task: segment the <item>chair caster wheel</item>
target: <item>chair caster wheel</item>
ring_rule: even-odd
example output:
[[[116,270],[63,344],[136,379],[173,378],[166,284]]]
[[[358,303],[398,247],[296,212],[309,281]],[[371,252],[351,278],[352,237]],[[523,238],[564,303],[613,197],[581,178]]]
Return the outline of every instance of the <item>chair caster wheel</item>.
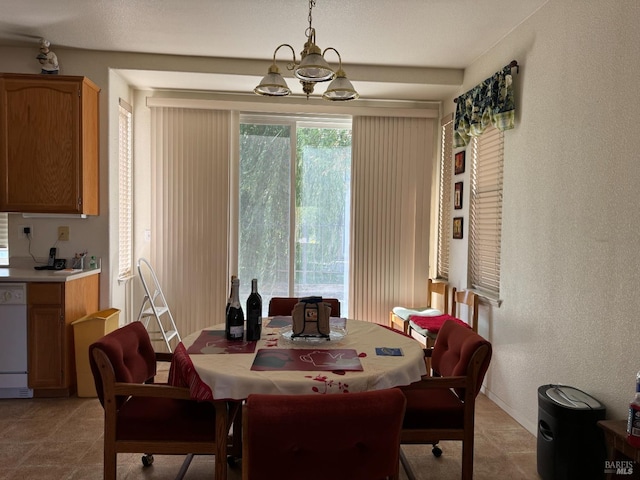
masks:
[[[144,454],[141,459],[144,467],[148,467],[153,464],[154,460],[153,454]]]
[[[435,446],[432,449],[432,451],[433,455],[437,458],[441,456],[442,455],[442,451],[439,447]]]

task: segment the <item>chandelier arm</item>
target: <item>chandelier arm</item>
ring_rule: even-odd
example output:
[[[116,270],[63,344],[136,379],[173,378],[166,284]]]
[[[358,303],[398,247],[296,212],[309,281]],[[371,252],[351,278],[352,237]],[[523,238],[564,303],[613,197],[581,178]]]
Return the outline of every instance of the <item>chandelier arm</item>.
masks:
[[[293,57],[293,62],[287,64],[287,69],[289,70],[293,70],[297,64],[296,56],[294,48],[289,44],[280,44],[275,50],[273,56],[273,63],[275,66],[276,62],[276,55],[278,51],[281,47],[289,47],[291,50]]]
[[[330,50],[334,51],[337,55],[339,60],[339,70],[342,70],[342,62],[340,53],[334,48],[332,47],[326,47],[322,53],[322,56],[325,57],[325,53],[329,50]]]

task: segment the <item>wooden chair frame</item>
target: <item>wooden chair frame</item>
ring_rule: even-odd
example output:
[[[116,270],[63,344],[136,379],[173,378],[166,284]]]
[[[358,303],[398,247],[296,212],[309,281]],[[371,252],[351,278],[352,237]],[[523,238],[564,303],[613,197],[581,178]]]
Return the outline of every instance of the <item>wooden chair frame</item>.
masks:
[[[107,355],[99,348],[94,348],[93,357],[102,379],[104,405],[104,480],[116,480],[117,453],[135,453],[152,452],[156,454],[216,454],[215,479],[226,480],[227,470],[227,444],[230,425],[229,421],[230,417],[226,402],[220,401],[214,402],[216,417],[215,425],[210,426],[216,430],[216,442],[157,441],[151,438],[143,441],[117,440],[116,424],[118,409],[117,397],[139,396],[191,400],[189,388],[175,387],[163,384],[144,384],[116,382],[113,367]],[[170,354],[156,353],[156,359],[161,361],[170,358]],[[187,457],[186,467],[190,461],[191,457]]]
[[[443,299],[441,300],[443,307],[443,314],[448,312],[448,282],[441,282],[428,279],[427,284],[427,301],[426,308],[431,308],[432,306],[433,295],[439,295]],[[410,334],[409,323],[408,319],[405,320],[398,316],[392,311],[390,311],[390,322],[389,324],[391,328],[395,328],[396,326],[406,334]]]
[[[478,329],[478,317],[479,295],[469,290],[461,290],[459,291],[453,288],[452,293],[452,302],[451,315],[455,317],[460,318],[458,306],[461,305],[466,305],[468,309],[468,314],[467,321],[472,330],[477,333]]]
[[[420,382],[411,385],[411,388],[430,389],[464,389],[464,394],[461,400],[464,405],[464,413],[463,428],[421,429],[403,429],[401,435],[401,444],[426,444],[430,443],[435,446],[440,440],[447,440],[462,441],[462,469],[461,476],[462,480],[472,480],[473,474],[475,404],[481,381],[480,376],[483,365],[491,355],[491,346],[486,344],[479,347],[472,356],[467,369],[466,376],[455,376],[445,377],[437,376],[425,377]],[[401,449],[400,458],[409,480],[414,480],[415,476],[404,454]],[[425,357],[432,357],[433,347],[425,349]]]

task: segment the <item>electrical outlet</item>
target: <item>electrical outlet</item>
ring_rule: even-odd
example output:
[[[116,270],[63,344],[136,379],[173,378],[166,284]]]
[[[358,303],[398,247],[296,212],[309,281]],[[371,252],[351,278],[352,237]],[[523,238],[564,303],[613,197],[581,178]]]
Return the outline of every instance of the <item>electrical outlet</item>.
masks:
[[[58,229],[58,240],[61,241],[69,241],[69,227],[67,226],[59,226]]]
[[[19,228],[19,232],[20,238],[25,238],[25,239],[29,238],[33,238],[33,229],[32,225],[20,225]]]

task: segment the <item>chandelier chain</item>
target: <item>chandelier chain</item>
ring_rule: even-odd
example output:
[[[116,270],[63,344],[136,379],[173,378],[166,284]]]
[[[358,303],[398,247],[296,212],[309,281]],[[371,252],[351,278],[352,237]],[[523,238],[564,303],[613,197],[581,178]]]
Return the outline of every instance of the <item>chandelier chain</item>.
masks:
[[[306,32],[308,38],[309,37],[310,37],[313,30],[312,25],[312,9],[315,5],[316,4],[316,0],[309,0],[309,11],[308,18],[309,26]]]

